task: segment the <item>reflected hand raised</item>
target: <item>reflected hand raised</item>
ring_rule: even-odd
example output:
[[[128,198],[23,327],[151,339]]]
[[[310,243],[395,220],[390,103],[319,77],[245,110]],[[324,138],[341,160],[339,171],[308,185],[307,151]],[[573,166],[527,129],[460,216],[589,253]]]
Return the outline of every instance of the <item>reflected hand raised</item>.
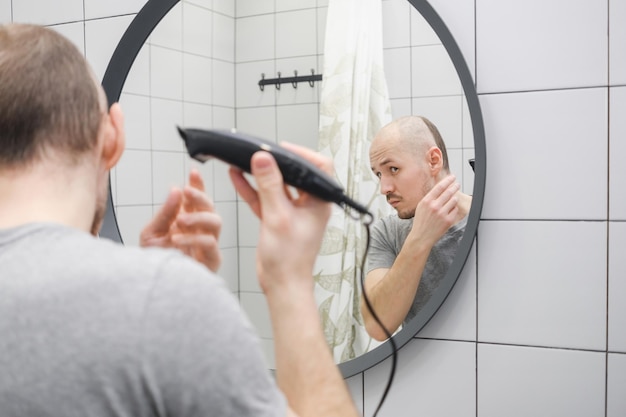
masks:
[[[144,247],[154,246],[163,247],[174,247],[216,272],[219,268],[222,258],[219,250],[218,241],[221,229],[221,218],[214,210],[213,204],[204,191],[204,184],[200,174],[195,170],[191,170],[189,177],[189,184],[182,190],[176,188],[172,189],[165,203],[149,224],[142,231],[140,237],[140,245]]]
[[[448,175],[432,188],[417,205],[412,228],[410,233],[431,247],[436,243],[455,222],[458,214],[458,193],[460,186],[456,181],[455,175]]]

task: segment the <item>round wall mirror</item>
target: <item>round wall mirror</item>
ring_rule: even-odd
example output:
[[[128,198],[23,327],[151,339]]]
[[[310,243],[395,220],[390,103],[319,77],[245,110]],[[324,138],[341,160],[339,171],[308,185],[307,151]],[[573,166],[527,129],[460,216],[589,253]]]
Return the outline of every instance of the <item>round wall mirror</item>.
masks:
[[[236,128],[272,140],[287,140],[315,149],[317,145],[321,82],[259,86],[260,80],[299,74],[322,76],[325,17],[326,7],[313,0],[310,8],[277,10],[276,2],[252,2],[234,15],[235,2],[208,2],[200,0],[149,0],[131,23],[115,50],[102,82],[110,103],[121,102],[127,121],[127,148],[118,166],[111,174],[110,196],[101,236],[130,245],[136,244],[139,232],[163,202],[171,185],[184,185],[190,168],[198,169],[224,223],[220,244],[225,262],[219,273],[225,278],[258,329],[271,367],[273,363],[273,341],[264,299],[255,278],[254,256],[258,233],[257,221],[244,203],[239,202],[228,178],[226,165],[216,160],[201,164],[189,158],[176,131],[176,125],[203,128]],[[483,121],[472,77],[458,46],[443,22],[426,0],[392,0],[382,3],[395,18],[404,19],[409,30],[401,34],[394,28],[383,27],[384,34],[397,40],[385,50],[385,61],[394,61],[387,68],[393,118],[411,114],[425,115],[437,125],[447,144],[452,172],[459,178],[465,192],[474,195],[465,232],[453,262],[434,293],[419,314],[392,337],[398,347],[403,346],[421,330],[443,303],[459,276],[472,247],[482,207],[486,169]],[[345,378],[361,372],[391,355],[391,343],[385,342],[339,364]]]

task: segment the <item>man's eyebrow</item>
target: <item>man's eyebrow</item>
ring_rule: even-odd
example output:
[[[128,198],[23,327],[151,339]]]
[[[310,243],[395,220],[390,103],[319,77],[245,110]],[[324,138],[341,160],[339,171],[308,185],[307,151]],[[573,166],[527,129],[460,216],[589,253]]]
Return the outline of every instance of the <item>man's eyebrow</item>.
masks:
[[[393,162],[392,159],[387,157],[388,158],[385,158],[380,162],[379,167],[381,167],[381,168],[386,165]],[[373,166],[371,166],[371,169],[374,173],[378,169]]]

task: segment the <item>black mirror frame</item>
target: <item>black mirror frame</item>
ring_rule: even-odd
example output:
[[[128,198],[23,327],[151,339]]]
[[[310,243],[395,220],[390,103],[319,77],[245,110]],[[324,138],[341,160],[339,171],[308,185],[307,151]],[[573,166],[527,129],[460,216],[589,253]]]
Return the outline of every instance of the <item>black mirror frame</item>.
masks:
[[[475,157],[473,198],[464,235],[454,260],[436,292],[418,315],[393,337],[398,348],[402,347],[418,333],[431,319],[446,299],[460,275],[474,243],[483,204],[486,174],[486,151],[484,127],[481,110],[473,79],[465,60],[455,40],[443,21],[427,0],[408,0],[432,27],[446,49],[459,76],[468,106],[473,129]],[[144,43],[154,28],[180,0],[149,0],[136,16],[122,37],[108,65],[102,83],[109,102],[113,103],[119,100],[123,86],[133,63]],[[386,342],[371,351],[338,365],[345,378],[361,373],[389,357],[392,352],[390,343]],[[107,209],[100,236],[119,242],[123,242],[115,216],[110,188]]]

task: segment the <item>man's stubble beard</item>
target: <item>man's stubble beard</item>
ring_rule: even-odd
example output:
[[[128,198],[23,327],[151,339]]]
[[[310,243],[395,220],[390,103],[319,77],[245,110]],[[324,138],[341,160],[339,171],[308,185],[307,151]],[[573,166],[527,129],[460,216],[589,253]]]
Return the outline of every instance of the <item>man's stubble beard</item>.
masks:
[[[98,190],[98,194],[96,203],[96,207],[90,233],[95,236],[97,236],[102,226],[106,210],[108,196],[109,184],[109,176],[107,175],[101,190]]]

